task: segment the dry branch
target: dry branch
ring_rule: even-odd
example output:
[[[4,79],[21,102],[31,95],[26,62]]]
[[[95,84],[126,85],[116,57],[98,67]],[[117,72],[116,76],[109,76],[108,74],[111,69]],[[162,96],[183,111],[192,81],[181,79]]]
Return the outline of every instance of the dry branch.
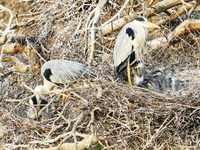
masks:
[[[100,0],[96,8],[95,9],[95,15],[92,22],[93,22],[92,25],[91,36],[90,51],[89,63],[91,63],[93,61],[93,57],[95,49],[95,36],[96,38],[95,33],[96,29],[95,29],[97,26],[100,16],[101,11],[106,3],[107,3],[107,0]]]
[[[194,1],[189,4],[191,5],[182,6],[182,7],[177,10],[179,11],[174,11],[169,17],[163,20],[157,22],[157,23],[155,24],[159,26],[164,25],[172,21],[184,13],[189,10],[193,7],[196,6],[197,3]],[[153,31],[152,27],[151,29],[150,27],[149,32]]]
[[[2,35],[1,39],[0,40],[0,44],[1,46],[4,42],[5,44],[6,36],[11,32],[13,32],[9,29],[11,29],[12,22],[15,16],[13,12],[9,9],[8,9],[5,7],[1,5],[0,4],[0,9],[4,11],[8,11],[10,14],[10,18],[7,26],[5,30],[4,31],[0,30],[0,32]]]
[[[14,54],[18,53],[21,49],[20,45],[16,43],[10,43],[6,45],[1,45],[0,48],[1,53],[3,50],[3,54]]]
[[[121,28],[127,23],[131,21],[137,17],[137,15],[133,13],[130,13],[130,15],[126,16],[125,17],[112,22],[104,26],[101,30],[102,30],[102,34],[105,35],[110,33],[116,30]]]
[[[129,13],[131,14],[127,16],[116,21],[113,21],[123,12],[126,7],[129,1],[130,0],[126,0],[126,1],[119,11],[109,20],[105,22],[105,23],[101,25],[100,29],[101,29],[103,35],[104,35],[112,31],[114,31],[119,28],[123,27],[123,25],[127,23],[128,22],[129,22],[133,19],[137,17],[138,16],[133,13]],[[133,7],[137,7],[142,3],[137,4],[139,5],[137,5]]]
[[[131,13],[123,18],[119,19],[115,21],[113,21],[116,16],[115,16],[101,26],[100,28],[103,34],[104,35],[108,34],[116,30],[121,28],[122,27],[127,23],[131,21],[138,16],[133,12],[129,12]],[[173,1],[169,0],[164,0],[149,8],[145,11],[145,15],[148,19],[149,18],[162,12],[164,12],[168,9],[175,6],[182,4],[181,0],[177,0]],[[184,2],[189,2],[193,0],[187,0]],[[133,7],[136,7],[141,4],[140,3],[137,5]],[[188,4],[187,7],[189,7]],[[124,5],[126,4],[125,2]]]
[[[77,142],[77,144],[73,143],[64,143],[60,146],[58,146],[50,148],[44,149],[45,150],[58,150],[56,149],[65,150],[76,150],[74,149],[79,150],[85,150],[83,149],[87,148],[92,144],[98,141],[97,137],[96,136],[88,135],[84,135],[84,139],[80,142]],[[81,136],[81,134],[76,134],[79,136]],[[34,150],[36,150],[35,148]]]
[[[153,6],[149,8],[145,11],[145,15],[148,19],[149,18],[162,12],[164,12],[168,9],[178,5],[182,4],[182,1],[180,0],[172,0],[174,1],[170,0],[166,0],[162,1]],[[189,2],[193,0],[184,0],[185,2]]]
[[[168,38],[169,40],[169,44],[171,45],[179,41],[181,37],[188,33],[193,32],[196,30],[200,31],[200,20],[192,19],[188,19],[190,20],[187,20],[182,23],[177,27],[173,30],[173,32],[169,34]]]
[[[17,57],[11,56],[5,56],[7,57],[3,57],[1,61],[4,62],[9,61],[13,61],[17,64],[15,65],[14,66],[9,69],[16,72],[23,72],[27,71],[30,67],[29,65],[25,65],[16,58]]]
[[[48,142],[52,143],[57,141],[61,139],[62,138],[64,138],[63,142],[64,141],[72,136],[74,137],[74,143],[60,143],[59,146],[54,147],[45,149],[46,150],[55,150],[59,148],[59,149],[64,150],[73,150],[77,149],[78,150],[82,150],[88,147],[92,144],[98,141],[97,137],[91,134],[92,135],[83,134],[76,132],[76,129],[79,123],[81,123],[84,117],[89,114],[94,112],[92,111],[93,112],[88,111],[84,111],[76,118],[76,122],[75,122],[71,131],[58,136],[54,139],[43,142],[37,141],[30,142],[33,144],[33,143],[37,143],[44,144]],[[76,137],[77,136],[79,136],[84,138],[81,142],[77,142]],[[103,137],[98,137],[101,139],[103,139]],[[93,117],[90,119],[94,119]]]

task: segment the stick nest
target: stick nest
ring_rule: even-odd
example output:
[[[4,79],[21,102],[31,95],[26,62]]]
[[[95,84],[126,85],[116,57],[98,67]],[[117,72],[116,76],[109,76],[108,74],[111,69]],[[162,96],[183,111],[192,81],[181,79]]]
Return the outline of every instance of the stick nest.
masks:
[[[79,149],[80,144],[87,143],[81,148],[94,149],[171,149],[175,147],[190,148],[198,147],[198,142],[200,127],[200,115],[199,104],[200,106],[199,63],[200,54],[199,49],[199,31],[187,33],[177,42],[172,45],[162,46],[154,50],[149,47],[149,53],[145,61],[147,73],[148,72],[161,68],[165,71],[166,76],[174,76],[188,82],[188,87],[175,93],[166,95],[141,88],[127,85],[126,77],[122,78],[116,75],[113,64],[113,52],[115,40],[118,34],[120,29],[103,35],[99,27],[115,15],[123,6],[124,2],[120,1],[109,1],[101,8],[98,24],[95,24],[95,49],[91,63],[88,59],[91,53],[91,34],[93,20],[95,16],[95,8],[99,7],[101,1],[67,1],[37,1],[32,3],[24,17],[27,22],[34,18],[33,24],[20,30],[26,37],[29,48],[26,52],[21,52],[14,55],[25,64],[30,66],[28,70],[24,72],[18,72],[16,71],[4,78],[5,82],[9,85],[9,89],[6,94],[1,96],[0,111],[0,139],[0,146],[9,149],[31,148],[32,149],[50,149],[61,147],[67,149],[75,143]],[[64,89],[57,87],[50,92],[45,94],[45,98],[49,103],[38,113],[41,115],[39,121],[28,117],[27,113],[33,111],[28,102],[33,92],[30,88],[34,88],[38,85],[44,84],[40,72],[41,64],[52,59],[63,59],[76,61],[92,67],[96,70],[96,76],[92,78],[86,79],[81,78],[77,83]],[[139,2],[130,1],[115,20],[127,16],[133,9],[139,14],[149,7],[147,3],[141,6]],[[175,24],[171,22],[161,26],[162,30],[156,32],[152,31],[149,35],[155,39],[173,33],[173,29],[177,27],[182,21],[176,19]],[[163,12],[152,18],[155,22],[169,17]],[[4,64],[3,74],[9,72],[9,68],[12,64],[5,62]],[[58,89],[62,90],[61,92],[55,91]]]

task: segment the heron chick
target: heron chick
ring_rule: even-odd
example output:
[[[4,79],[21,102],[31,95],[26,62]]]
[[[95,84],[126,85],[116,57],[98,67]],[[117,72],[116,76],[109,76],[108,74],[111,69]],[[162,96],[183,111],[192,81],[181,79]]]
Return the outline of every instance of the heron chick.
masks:
[[[136,61],[142,61],[143,59],[143,55],[147,53],[147,51],[148,31],[146,27],[149,27],[160,28],[160,27],[154,24],[149,22],[146,18],[142,17],[137,17],[132,21],[126,24],[121,30],[116,40],[116,42],[114,48],[114,66],[116,70],[117,73],[121,73],[125,70],[127,70],[128,81],[130,85],[132,85],[130,71],[135,64]],[[135,84],[138,84],[135,82],[134,80]],[[140,73],[139,73],[137,74],[142,74]]]
[[[63,87],[66,85],[75,83],[79,78],[83,77],[87,77],[95,74],[95,72],[91,67],[83,65],[84,64],[73,61],[65,60],[51,60],[45,63],[44,63],[41,69],[41,74],[44,80],[44,85],[40,85],[35,88],[34,91],[35,92],[40,92],[47,91],[51,90],[54,86],[59,86]],[[44,98],[44,97],[40,95],[37,95],[32,98],[31,98],[29,102],[30,104],[34,104],[36,109],[36,118],[38,121],[38,109],[37,105],[41,103]]]
[[[161,70],[157,70],[150,73],[151,74],[146,75],[141,85],[146,88],[153,91],[158,92],[164,93],[162,92],[166,91],[167,87],[167,82],[166,78],[164,74]]]
[[[144,81],[144,66],[145,66],[143,62],[141,61],[137,61],[133,64],[135,64],[135,66],[133,66],[133,70],[134,74],[133,79],[133,83],[131,84],[135,85],[139,85],[143,83]]]
[[[157,70],[150,73],[151,74],[146,75],[141,85],[141,86],[153,91],[167,94],[174,93],[186,87],[186,83],[184,81],[174,78],[176,77],[171,77],[167,78],[164,73],[160,70]]]

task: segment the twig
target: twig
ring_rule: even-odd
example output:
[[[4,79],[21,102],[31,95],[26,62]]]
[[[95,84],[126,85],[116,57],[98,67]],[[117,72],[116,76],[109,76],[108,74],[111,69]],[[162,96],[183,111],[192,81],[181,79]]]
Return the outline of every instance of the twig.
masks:
[[[107,0],[100,0],[96,8],[95,9],[95,17],[94,15],[92,26],[93,30],[91,30],[91,38],[90,51],[89,64],[90,62],[90,65],[93,60],[95,48],[95,29],[94,29],[97,25],[100,17],[100,13],[104,6],[107,2]]]

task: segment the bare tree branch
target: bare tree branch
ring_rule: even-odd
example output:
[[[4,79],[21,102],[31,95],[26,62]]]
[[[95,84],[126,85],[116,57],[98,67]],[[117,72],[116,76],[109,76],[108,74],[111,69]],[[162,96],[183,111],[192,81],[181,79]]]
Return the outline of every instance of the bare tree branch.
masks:
[[[95,9],[95,15],[92,22],[94,23],[92,23],[92,27],[93,29],[91,31],[91,36],[90,51],[89,62],[90,64],[93,60],[93,57],[95,49],[95,39],[96,41],[95,36],[96,38],[95,33],[95,28],[96,28],[100,17],[100,13],[104,6],[107,2],[107,0],[100,0],[96,8]]]

